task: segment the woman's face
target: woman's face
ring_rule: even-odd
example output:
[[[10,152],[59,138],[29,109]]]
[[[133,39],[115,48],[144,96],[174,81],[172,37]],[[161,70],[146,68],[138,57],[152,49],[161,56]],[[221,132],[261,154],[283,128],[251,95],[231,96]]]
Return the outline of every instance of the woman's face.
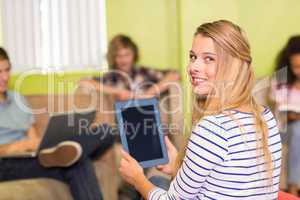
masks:
[[[300,53],[299,53],[292,55],[290,58],[290,63],[293,74],[294,73],[298,80],[300,80]]]
[[[194,38],[192,45],[192,49],[190,51],[190,62],[188,66],[188,72],[193,91],[196,95],[204,96],[208,95],[213,89],[216,75],[217,65],[217,55],[213,40],[198,33]]]
[[[120,48],[117,52],[115,59],[115,61],[117,69],[118,69],[125,72],[130,72],[134,64],[134,52],[129,48]]]

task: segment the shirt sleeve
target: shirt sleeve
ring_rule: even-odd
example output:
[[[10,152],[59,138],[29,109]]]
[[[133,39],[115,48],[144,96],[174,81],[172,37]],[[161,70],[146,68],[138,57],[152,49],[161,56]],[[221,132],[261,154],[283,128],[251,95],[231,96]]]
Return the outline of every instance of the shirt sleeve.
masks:
[[[164,77],[164,76],[166,73],[166,71],[160,70],[155,69],[146,67],[141,67],[139,68],[140,74],[140,75],[145,76],[144,78],[149,81],[154,82],[152,83],[157,83],[161,81]]]
[[[20,98],[21,102],[22,100],[23,105],[27,107],[26,111],[24,113],[24,126],[28,129],[35,123],[35,119],[32,111],[30,107],[31,107],[28,102],[24,96],[19,94]]]
[[[94,76],[93,79],[94,80],[104,84],[106,84],[108,80],[107,81],[107,76],[105,75],[101,76]]]
[[[120,85],[122,86],[125,85],[124,80],[123,82],[121,77],[122,77],[118,72],[114,71],[110,71],[106,73],[101,76],[94,77],[93,79],[101,83],[102,84],[114,87],[116,87]]]
[[[220,124],[215,116],[206,116],[199,122],[193,130],[186,149],[186,154],[183,160],[183,163],[176,176],[171,183],[169,190],[165,191],[159,188],[152,190],[148,195],[148,200],[157,200],[192,199],[200,194],[200,190],[203,184],[206,180],[208,176],[215,166],[222,162],[226,160],[227,155],[228,151],[228,147],[226,133],[225,129]]]

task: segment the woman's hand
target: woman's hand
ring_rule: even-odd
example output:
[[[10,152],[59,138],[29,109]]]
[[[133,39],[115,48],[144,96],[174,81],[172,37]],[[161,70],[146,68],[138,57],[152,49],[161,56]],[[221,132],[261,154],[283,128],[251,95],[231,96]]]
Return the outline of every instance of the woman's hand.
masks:
[[[157,166],[157,169],[162,172],[169,175],[174,176],[175,174],[175,168],[176,160],[178,152],[174,145],[171,142],[168,137],[169,136],[165,136],[165,141],[167,149],[169,159],[169,163],[165,165],[161,165]]]
[[[141,184],[147,180],[145,176],[142,168],[137,161],[126,152],[123,150],[121,150],[121,154],[122,158],[121,159],[120,166],[119,170],[121,175],[125,181],[132,185],[136,188],[139,184]]]

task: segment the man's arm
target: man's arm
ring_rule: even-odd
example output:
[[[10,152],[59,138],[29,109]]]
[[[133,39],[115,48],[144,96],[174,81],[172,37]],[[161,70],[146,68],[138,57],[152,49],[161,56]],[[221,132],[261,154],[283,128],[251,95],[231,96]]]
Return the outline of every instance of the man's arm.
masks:
[[[168,72],[163,79],[156,84],[155,84],[148,89],[144,94],[146,96],[153,97],[151,96],[156,96],[166,91],[173,83],[174,82],[179,80],[180,78],[179,74],[177,72],[173,71],[169,72]]]
[[[102,83],[95,80],[81,80],[79,84],[80,84],[80,86],[91,89],[95,90],[99,92],[103,92],[109,94],[115,95],[119,93],[120,89],[116,88],[117,87],[110,86],[103,84]]]
[[[124,100],[133,99],[134,97],[134,93],[126,89],[123,89],[112,86],[106,85],[102,83],[95,80],[86,80],[84,79],[80,81],[79,84],[81,87],[97,91],[98,92],[103,92],[103,93],[115,96],[118,100]]]
[[[39,144],[40,140],[40,139],[37,134],[36,128],[33,125],[28,129],[27,134],[27,138],[22,140],[18,141],[8,144],[0,145],[0,154],[7,154],[23,152],[28,151],[36,150]]]
[[[295,112],[289,111],[287,114],[288,120],[291,121],[295,121],[300,120],[300,114]]]

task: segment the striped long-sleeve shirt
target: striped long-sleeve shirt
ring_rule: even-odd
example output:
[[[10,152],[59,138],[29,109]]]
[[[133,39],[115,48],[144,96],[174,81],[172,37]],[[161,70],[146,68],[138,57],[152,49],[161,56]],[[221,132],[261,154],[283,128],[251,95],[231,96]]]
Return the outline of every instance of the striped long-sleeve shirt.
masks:
[[[234,120],[227,114],[212,115],[204,117],[195,127],[189,140],[185,157],[183,163],[176,176],[173,180],[168,191],[156,188],[149,193],[148,199],[153,200],[177,200],[202,199],[233,200],[240,199],[255,200],[260,199],[264,200],[277,199],[279,184],[281,161],[281,141],[276,121],[270,110],[267,107],[262,114],[269,130],[269,150],[272,155],[273,167],[273,178],[271,182],[268,178],[262,148],[257,145],[255,129],[255,119],[254,114],[231,110]],[[271,185],[271,187],[266,186]]]

